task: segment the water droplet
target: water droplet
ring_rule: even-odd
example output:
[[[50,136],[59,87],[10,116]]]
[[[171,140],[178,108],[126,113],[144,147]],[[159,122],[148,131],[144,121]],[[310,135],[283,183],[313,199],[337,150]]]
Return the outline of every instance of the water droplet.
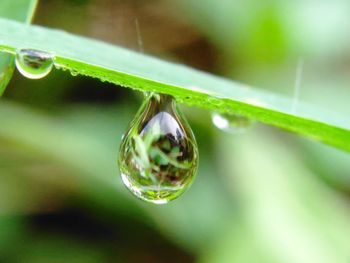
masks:
[[[213,105],[217,107],[222,105],[223,103],[224,102],[220,99],[222,98],[216,97],[208,97],[208,102]]]
[[[72,76],[77,76],[79,74],[77,70],[71,69],[70,72]]]
[[[177,110],[176,103],[173,97],[168,95],[150,94],[147,99],[141,107],[138,113],[132,122],[122,141],[118,160],[123,182],[130,191],[139,198],[152,203],[159,204],[164,204],[180,196],[191,184],[195,176],[198,165],[198,151],[196,141],[191,129],[186,121]]]
[[[39,79],[44,77],[49,74],[52,69],[53,65],[53,57],[51,54],[41,51],[30,49],[22,49],[17,52],[16,57],[16,66],[19,72],[24,76],[31,79]]]
[[[226,131],[224,132],[234,133],[236,134],[245,132],[253,123],[253,121],[243,116],[231,114],[226,114],[216,113],[216,112],[212,114],[212,121],[215,126],[221,130]]]

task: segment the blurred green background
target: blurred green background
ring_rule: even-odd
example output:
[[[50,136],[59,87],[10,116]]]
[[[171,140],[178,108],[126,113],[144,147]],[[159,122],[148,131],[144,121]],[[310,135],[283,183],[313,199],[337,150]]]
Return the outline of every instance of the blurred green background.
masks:
[[[121,136],[143,100],[141,94],[92,79],[54,70],[48,77],[35,81],[26,79],[16,72],[0,104],[0,262],[52,263],[56,262],[182,262],[223,263],[227,262],[248,263],[350,263],[350,156],[346,153],[274,128],[256,124],[243,134],[232,135],[215,129],[210,121],[210,112],[180,105],[187,116],[197,138],[200,152],[200,167],[195,183],[183,196],[168,205],[156,206],[137,200],[121,184],[116,159]],[[294,1],[272,0],[263,1],[211,0],[44,0],[39,3],[34,23],[102,40],[230,78],[293,97],[297,67],[303,60],[303,71],[299,95],[300,99],[345,115],[349,114],[350,85],[350,2],[346,0],[298,0]]]

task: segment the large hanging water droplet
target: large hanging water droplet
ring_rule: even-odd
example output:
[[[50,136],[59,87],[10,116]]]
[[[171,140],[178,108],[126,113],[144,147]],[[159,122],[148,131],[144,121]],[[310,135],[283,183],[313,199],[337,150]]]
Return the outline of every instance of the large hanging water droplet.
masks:
[[[45,52],[32,49],[22,49],[17,52],[16,57],[16,66],[19,72],[24,76],[31,79],[39,79],[44,77],[49,74],[52,69],[53,65],[53,56],[50,54]]]
[[[176,198],[184,192],[191,184],[195,176],[198,165],[198,151],[196,141],[191,129],[187,122],[179,113],[177,109],[175,100],[171,96],[158,94],[151,94],[141,107],[136,117],[131,123],[129,128],[122,140],[118,161],[123,182],[130,191],[139,198],[152,203],[159,204],[164,204]]]
[[[226,114],[216,113],[216,112],[212,114],[212,121],[215,126],[221,130],[231,133],[242,133],[246,131],[253,123],[253,121],[243,116],[231,114]]]

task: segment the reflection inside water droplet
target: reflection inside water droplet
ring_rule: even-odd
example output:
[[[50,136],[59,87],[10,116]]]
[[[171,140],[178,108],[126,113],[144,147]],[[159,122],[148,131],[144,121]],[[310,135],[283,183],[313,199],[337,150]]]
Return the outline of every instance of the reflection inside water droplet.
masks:
[[[238,115],[226,114],[216,113],[216,112],[212,114],[212,121],[213,123],[217,128],[226,132],[233,133],[242,133],[246,131],[253,123],[253,121],[248,118]]]
[[[167,95],[151,94],[147,99],[130,125],[130,127],[123,139],[121,144],[118,162],[123,182],[128,189],[135,195],[143,200],[157,204],[164,204],[176,198],[184,192],[191,184],[196,174],[198,163],[198,152],[196,142],[193,134],[185,119],[180,115],[176,107],[176,103],[172,97]]]
[[[19,72],[24,76],[31,79],[39,79],[44,77],[49,74],[52,69],[53,65],[53,56],[50,54],[45,52],[32,49],[20,49],[16,54],[16,66]]]

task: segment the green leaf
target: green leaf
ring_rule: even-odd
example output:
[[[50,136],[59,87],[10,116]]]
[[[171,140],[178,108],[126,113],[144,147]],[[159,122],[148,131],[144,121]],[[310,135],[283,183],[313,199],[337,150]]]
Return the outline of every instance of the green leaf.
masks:
[[[5,54],[0,54],[0,98],[4,92],[7,85],[11,79],[15,68],[13,55]]]
[[[35,9],[37,4],[37,0],[2,0],[0,3],[0,16],[6,18],[16,20],[16,21],[30,23],[34,14]]]
[[[37,4],[37,0],[2,0],[0,3],[0,17],[8,18],[22,22],[30,23],[31,20],[34,13],[35,8]],[[12,55],[6,54],[0,54],[0,98],[3,93],[6,87],[12,76],[14,69],[14,60]]]
[[[151,91],[169,94],[173,96],[180,102],[222,112],[235,113],[272,125],[304,135],[308,137],[334,146],[345,150],[350,151],[350,121],[336,114],[299,102],[297,110],[293,112],[293,100],[282,96],[198,71],[184,66],[167,62],[102,42],[82,37],[72,35],[62,31],[49,29],[37,26],[30,26],[4,19],[0,19],[0,50],[13,53],[20,48],[31,48],[54,53],[56,67],[69,70],[74,74],[80,74],[96,78],[140,91]]]

